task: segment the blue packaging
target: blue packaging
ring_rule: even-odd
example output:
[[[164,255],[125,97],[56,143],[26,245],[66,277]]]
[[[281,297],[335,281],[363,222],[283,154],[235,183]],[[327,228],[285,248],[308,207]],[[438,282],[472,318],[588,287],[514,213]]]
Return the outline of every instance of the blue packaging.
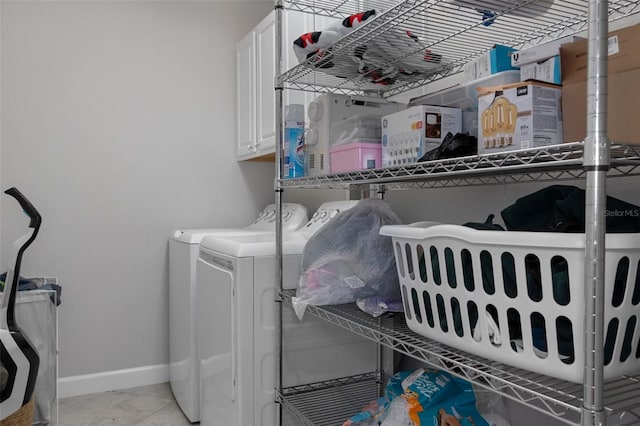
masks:
[[[475,60],[465,64],[464,71],[467,82],[474,81],[503,71],[519,69],[511,65],[511,54],[517,50],[514,48],[502,45],[495,45],[490,50],[482,54]]]
[[[288,178],[296,178],[304,176],[304,106],[299,104],[290,104],[286,109],[284,136],[283,146],[285,159],[284,169],[284,173],[283,177]]]

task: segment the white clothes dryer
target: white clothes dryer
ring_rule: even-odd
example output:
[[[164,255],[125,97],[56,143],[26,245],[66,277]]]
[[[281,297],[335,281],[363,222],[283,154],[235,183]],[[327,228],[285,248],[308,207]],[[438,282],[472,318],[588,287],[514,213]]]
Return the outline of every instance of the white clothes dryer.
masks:
[[[253,223],[243,228],[220,228],[176,230],[169,237],[169,328],[170,351],[169,378],[172,391],[178,404],[190,422],[200,422],[199,371],[197,357],[197,339],[195,325],[196,314],[195,309],[196,263],[200,241],[207,235],[246,235],[275,234],[276,204],[270,204],[262,210]],[[282,208],[283,214],[283,230],[287,232],[298,229],[308,222],[307,208],[299,204],[284,203]]]
[[[202,240],[197,265],[197,326],[201,381],[201,425],[206,426],[273,426],[276,422],[275,385],[275,350],[277,306],[275,302],[277,294],[275,263],[275,235],[270,235],[249,236],[206,237]],[[283,386],[305,384],[373,371],[377,368],[376,344],[309,315],[300,323],[292,309],[285,309],[283,329],[284,337],[283,358],[287,367],[283,374]],[[353,206],[355,201],[324,203],[305,227],[297,231],[283,235],[283,277],[286,288],[295,288],[300,272],[302,251],[308,238],[340,211]],[[283,424],[291,424],[285,417]]]

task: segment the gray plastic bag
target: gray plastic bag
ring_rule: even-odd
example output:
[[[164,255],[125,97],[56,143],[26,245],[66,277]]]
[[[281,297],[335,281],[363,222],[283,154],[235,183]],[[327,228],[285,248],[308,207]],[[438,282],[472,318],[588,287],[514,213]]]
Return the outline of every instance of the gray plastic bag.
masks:
[[[328,305],[350,303],[371,297],[400,298],[400,291],[391,237],[378,235],[381,226],[400,224],[400,220],[385,201],[377,199],[365,199],[357,203],[354,207],[339,214],[310,238],[303,251],[302,262],[302,271],[298,284],[297,293],[292,302],[298,318],[302,319],[307,305]]]

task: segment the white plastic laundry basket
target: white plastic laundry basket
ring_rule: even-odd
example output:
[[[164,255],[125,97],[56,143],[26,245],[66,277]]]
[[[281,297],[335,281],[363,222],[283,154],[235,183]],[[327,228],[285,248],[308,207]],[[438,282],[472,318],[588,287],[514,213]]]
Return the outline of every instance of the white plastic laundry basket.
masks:
[[[456,225],[415,226],[403,225],[390,225],[381,227],[380,234],[392,237],[407,324],[415,332],[458,349],[520,368],[578,383],[582,382],[584,358],[583,347],[584,337],[585,283],[584,276],[585,234],[484,231]],[[604,345],[605,365],[604,372],[605,380],[640,371],[640,280],[638,264],[640,260],[640,234],[609,234],[606,239]]]

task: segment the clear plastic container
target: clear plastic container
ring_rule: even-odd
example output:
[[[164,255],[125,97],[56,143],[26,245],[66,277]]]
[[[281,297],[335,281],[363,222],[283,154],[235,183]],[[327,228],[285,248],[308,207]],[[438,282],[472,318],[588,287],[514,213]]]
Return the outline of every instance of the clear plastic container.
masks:
[[[520,70],[511,70],[497,73],[475,81],[458,85],[411,99],[408,106],[423,105],[435,105],[460,108],[462,109],[462,131],[478,137],[478,87],[485,87],[503,85],[518,82],[520,81]]]
[[[378,116],[357,115],[352,117],[332,123],[330,135],[331,146],[334,147],[358,142],[365,143],[381,143],[381,118]]]

